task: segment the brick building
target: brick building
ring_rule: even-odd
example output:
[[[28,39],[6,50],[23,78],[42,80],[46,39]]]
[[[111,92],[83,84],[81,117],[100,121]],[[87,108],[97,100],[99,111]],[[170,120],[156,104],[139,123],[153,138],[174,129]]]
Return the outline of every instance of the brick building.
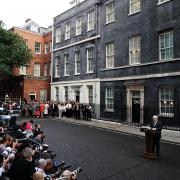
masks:
[[[24,38],[28,46],[31,50],[33,55],[33,58],[28,67],[23,67],[14,70],[14,73],[19,80],[16,82],[19,86],[18,89],[20,89],[18,96],[18,97],[25,98],[28,100],[33,99],[40,101],[50,100],[50,78],[51,56],[51,52],[52,34],[51,27],[47,28],[48,29],[41,27],[30,19],[26,19],[25,25],[20,28],[18,27],[14,27],[10,29],[12,31],[19,34],[20,35]],[[12,93],[12,97],[17,95]]]
[[[180,110],[179,106],[180,100],[180,38],[180,2],[176,0],[102,0],[87,0],[59,15],[54,18],[54,31],[53,68],[51,90],[51,95],[52,99],[63,101],[68,98],[78,100],[83,103],[92,101],[98,108],[97,117],[100,118],[113,121],[140,124],[145,124],[151,120],[154,114],[158,114],[165,125],[170,126],[180,126]]]

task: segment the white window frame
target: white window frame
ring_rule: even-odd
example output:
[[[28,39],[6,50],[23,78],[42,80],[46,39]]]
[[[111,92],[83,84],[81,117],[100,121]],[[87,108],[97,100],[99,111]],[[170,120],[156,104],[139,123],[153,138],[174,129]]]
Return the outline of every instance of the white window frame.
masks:
[[[88,103],[93,104],[93,85],[89,85],[87,86],[88,90]]]
[[[47,89],[40,89],[40,102],[45,102],[47,99]]]
[[[71,33],[71,27],[70,23],[67,23],[65,26],[65,40],[66,40],[70,39]]]
[[[25,66],[21,66],[19,69],[19,74],[22,75],[26,75],[27,73],[27,67]]]
[[[70,55],[66,54],[64,56],[64,76],[69,76],[70,74],[70,67],[69,60],[69,56]]]
[[[160,5],[171,1],[173,0],[158,0],[157,6],[158,5]]]
[[[55,99],[58,103],[59,101],[59,87],[57,87],[59,86],[55,87]]]
[[[90,31],[95,29],[95,10],[91,10],[93,11],[88,12],[88,18],[87,31]]]
[[[60,77],[60,56],[56,56],[58,57],[55,57],[55,77]]]
[[[80,70],[81,68],[81,61],[80,52],[78,51],[79,52],[75,52],[75,75],[77,75],[81,74]],[[78,71],[79,68],[79,73]],[[78,68],[78,66],[79,66],[79,67]]]
[[[49,47],[47,41],[45,44],[45,54],[48,54],[49,50]]]
[[[34,63],[34,76],[36,77],[40,77],[41,75],[41,64],[39,63]]]
[[[68,86],[64,86],[64,100],[66,103],[69,99],[69,87]]]
[[[115,43],[113,42],[109,43],[107,43],[106,46],[106,68],[113,68],[114,66],[115,52]]]
[[[141,60],[141,36],[132,36],[134,37],[130,37],[129,40],[129,61],[130,65],[140,64]]]
[[[56,28],[55,35],[55,43],[60,43],[61,41],[61,27],[57,27],[59,28]]]
[[[44,63],[44,75],[45,77],[49,76],[49,64],[48,63]]]
[[[135,14],[141,11],[141,0],[129,0],[129,15]],[[137,4],[139,4],[139,7],[137,8]],[[137,9],[135,9],[136,7]]]
[[[159,36],[159,60],[161,61],[166,60],[170,60],[174,58],[174,32],[172,31],[166,31],[168,32],[160,33]],[[167,34],[170,35],[172,35],[172,39],[173,40],[168,39],[171,40],[167,43],[169,43],[169,46],[167,47],[162,48],[161,45],[162,44],[161,41],[162,39],[161,38],[162,36],[166,36]],[[168,58],[167,57],[167,53],[168,51],[166,50],[170,49],[168,50],[172,49],[172,57]],[[162,50],[165,50],[165,58],[162,59]],[[166,44],[166,39],[164,39],[164,46],[166,45],[165,42]],[[172,45],[171,46],[171,41],[172,41]]]
[[[115,1],[112,2],[106,5],[106,24],[107,24],[111,23],[115,21]],[[112,7],[112,9],[111,10],[108,8]]]
[[[80,35],[82,32],[82,17],[78,17],[77,19],[76,17],[76,36]]]
[[[92,46],[91,48],[87,48],[87,73],[93,73],[94,69],[94,49]]]
[[[110,87],[106,87],[105,92],[105,110],[108,111],[112,111],[113,113],[114,109],[114,88]],[[109,100],[113,102],[111,103],[109,103]],[[107,92],[110,91],[111,90],[111,92]],[[109,107],[112,106],[112,108]]]
[[[36,41],[35,44],[35,54],[41,54],[41,43]]]
[[[174,89],[170,87],[161,87],[159,90],[159,112],[160,116],[165,117],[174,117],[174,100],[175,100],[174,98]],[[163,99],[161,98],[162,96],[162,90],[163,92],[165,97]],[[173,112],[173,113],[168,110],[169,107],[169,109],[172,108]],[[163,113],[162,111],[162,107],[165,108]],[[173,99],[171,99],[171,94],[173,97],[172,97]],[[168,99],[167,97],[168,95]],[[163,107],[162,105],[163,103]]]

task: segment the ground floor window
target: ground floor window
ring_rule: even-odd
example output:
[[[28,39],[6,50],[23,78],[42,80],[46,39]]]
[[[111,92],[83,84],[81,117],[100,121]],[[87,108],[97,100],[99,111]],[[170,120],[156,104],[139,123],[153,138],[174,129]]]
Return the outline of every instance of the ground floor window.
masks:
[[[59,100],[59,87],[55,87],[55,96],[57,103]]]
[[[108,110],[113,111],[114,109],[114,89],[110,87],[107,87],[105,91],[105,100],[106,110]]]
[[[40,102],[45,102],[47,99],[47,89],[41,89],[40,92]]]
[[[69,97],[68,96],[68,86],[66,86],[64,87],[65,95],[65,102],[68,102]]]
[[[88,86],[88,99],[89,103],[91,103],[92,105],[93,101],[93,86]]]
[[[167,117],[174,117],[174,90],[173,88],[163,87],[165,88],[160,88],[159,104],[160,105],[159,110],[160,108],[160,116]]]

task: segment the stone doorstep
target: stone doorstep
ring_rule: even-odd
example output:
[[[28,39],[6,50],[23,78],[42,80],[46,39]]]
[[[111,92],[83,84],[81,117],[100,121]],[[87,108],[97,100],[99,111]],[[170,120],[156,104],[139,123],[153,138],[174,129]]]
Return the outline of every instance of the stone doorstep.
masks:
[[[144,137],[144,133],[140,132],[139,127],[136,127],[122,124],[122,123],[106,121],[94,119],[91,119],[93,120],[89,122],[89,121],[76,120],[68,118],[65,118],[61,120],[67,122],[69,122],[75,124],[83,125],[100,128],[116,132],[121,132],[127,134],[135,135],[139,136]],[[167,130],[163,129],[162,132],[162,141],[166,142],[171,143],[179,144],[180,146],[180,132],[178,131]],[[56,119],[58,119],[57,117]]]

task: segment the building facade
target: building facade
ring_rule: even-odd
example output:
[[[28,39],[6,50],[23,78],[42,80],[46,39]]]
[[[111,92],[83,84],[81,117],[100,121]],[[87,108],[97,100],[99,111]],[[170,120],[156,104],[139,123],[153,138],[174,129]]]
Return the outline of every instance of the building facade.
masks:
[[[84,71],[88,65],[88,55],[81,53],[81,59],[80,64],[81,68],[81,76],[77,76],[73,71],[76,66],[76,55],[69,57],[70,66],[73,70],[71,76],[66,79],[61,79],[61,74],[59,79],[53,78],[53,84],[71,83],[78,80],[79,81],[97,80],[100,86],[94,95],[99,96],[99,110],[100,108],[99,118],[113,121],[140,124],[145,124],[149,122],[154,114],[158,114],[163,123],[168,126],[180,126],[180,119],[179,121],[180,111],[179,107],[180,99],[180,42],[180,11],[179,13],[180,2],[173,0],[154,0],[150,1],[146,0],[106,0],[92,1],[86,0],[68,11],[58,16],[54,20],[54,38],[57,39],[57,29],[62,26],[61,38],[63,44],[54,42],[54,74],[55,72],[55,63],[56,53],[61,54],[61,48],[72,48],[72,54],[76,54],[77,50],[73,44],[85,49],[87,45],[78,41],[84,42],[88,34],[87,30],[89,23],[88,13],[91,9],[90,7],[96,7],[96,12],[94,16],[96,27],[96,36],[97,36],[95,49],[96,61],[94,61],[94,67],[96,67],[96,75],[86,78]],[[69,44],[63,39],[65,24],[69,21],[71,28],[71,36]],[[77,18],[82,16],[81,26],[84,31],[80,36],[76,36],[79,22]],[[66,92],[59,88],[53,92]],[[59,63],[65,63],[63,56]],[[84,96],[88,96],[88,92],[84,91]],[[60,68],[64,68],[63,64],[60,64]],[[55,99],[55,93],[52,93],[54,97]],[[59,71],[62,73],[63,69]],[[84,17],[82,14],[85,12]]]
[[[29,19],[27,19],[25,23],[25,25],[20,28],[18,27],[14,27],[10,30],[16,33],[17,33],[24,38],[29,48],[32,52],[33,56],[33,58],[28,66],[26,68],[25,66],[14,70],[14,74],[21,79],[18,81],[19,89],[21,89],[18,95],[22,98],[20,99],[34,100],[43,101],[50,100],[50,76],[51,58],[52,36],[51,26],[49,29],[48,29],[40,27],[40,26],[33,21]]]
[[[81,3],[71,9],[60,15],[54,18],[54,22],[53,53],[53,68],[51,88],[51,99],[57,101],[63,102],[72,101],[77,101],[81,103],[90,103],[95,105],[94,107],[96,110],[96,115],[100,114],[98,108],[100,104],[100,93],[99,95],[100,88],[99,73],[99,69],[100,35],[100,31],[99,27],[100,23],[98,18],[99,14],[98,6],[96,0],[92,0],[85,3]]]

